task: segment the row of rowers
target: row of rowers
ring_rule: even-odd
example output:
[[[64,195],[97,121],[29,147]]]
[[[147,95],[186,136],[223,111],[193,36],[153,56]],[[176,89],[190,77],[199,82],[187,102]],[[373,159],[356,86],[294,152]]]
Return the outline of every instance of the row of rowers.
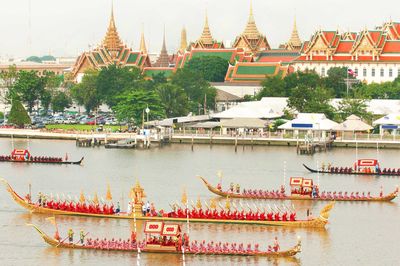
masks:
[[[192,206],[190,209],[181,207],[176,203],[171,205],[172,211],[166,212],[162,209],[157,211],[154,204],[148,202],[143,205],[143,215],[150,217],[190,218],[195,219],[215,219],[238,220],[258,220],[281,221],[296,221],[296,211],[283,205],[282,208],[274,206],[272,209],[269,205],[267,211],[265,207],[254,205],[253,208],[249,205],[243,206],[241,203],[239,209],[234,203],[232,208],[229,198],[225,203],[225,208],[220,204],[216,204],[215,200],[211,200],[210,206],[205,202],[206,209],[204,211],[200,200],[198,200],[196,206]],[[51,209],[73,212],[113,215],[131,215],[133,209],[130,201],[126,212],[122,214],[119,202],[118,201],[116,209],[112,203],[106,203],[100,204],[96,202],[85,202],[69,200],[60,200],[58,201],[53,199],[47,200],[47,197],[40,193],[39,198],[37,202],[38,206]],[[310,220],[312,217],[308,217]]]
[[[255,244],[254,249],[250,243],[246,246],[242,243],[215,242],[213,241],[207,243],[205,240],[201,241],[194,240],[190,242],[189,237],[185,232],[181,238],[181,232],[177,231],[177,235],[169,236],[168,237],[164,235],[156,236],[149,235],[142,241],[137,241],[136,237],[136,233],[132,230],[130,239],[106,239],[108,238],[100,239],[98,238],[94,239],[85,237],[89,234],[81,230],[79,235],[79,239],[75,244],[79,243],[83,246],[90,248],[108,250],[137,250],[138,248],[142,249],[149,245],[172,246],[176,247],[179,252],[184,248],[186,252],[199,253],[225,253],[229,254],[234,253],[255,253],[262,252],[259,248],[259,244]],[[68,242],[73,245],[74,241],[74,233],[72,229],[68,229],[68,236],[62,240],[57,230],[55,234],[55,239],[61,243],[63,243],[68,237]],[[273,245],[268,245],[267,252],[277,252],[280,250],[280,246],[277,237],[275,237]]]

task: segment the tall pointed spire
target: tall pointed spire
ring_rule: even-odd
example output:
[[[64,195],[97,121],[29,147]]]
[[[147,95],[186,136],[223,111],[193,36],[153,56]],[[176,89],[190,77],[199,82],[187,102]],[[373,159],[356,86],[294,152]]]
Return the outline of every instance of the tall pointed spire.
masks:
[[[211,45],[213,42],[213,40],[208,23],[208,17],[207,12],[206,10],[205,21],[205,22],[202,34],[199,40],[200,41],[204,44],[207,45]]]
[[[243,33],[248,39],[257,39],[261,35],[258,30],[256,25],[253,13],[253,9],[252,0],[250,0],[250,11],[247,24],[245,29]]]
[[[111,11],[111,15],[108,28],[105,37],[103,41],[103,46],[109,50],[110,52],[114,52],[118,51],[121,47],[123,45],[118,33],[115,23],[113,7],[113,5],[112,4]]]
[[[140,42],[140,52],[144,53],[142,54],[147,54],[146,44],[145,43],[144,30],[142,25],[141,39]]]
[[[185,27],[183,27],[181,33],[181,39],[179,51],[182,53],[184,53],[187,48],[188,44],[187,43],[187,33]]]
[[[292,47],[297,49],[301,48],[302,44],[302,42],[300,38],[298,32],[297,27],[296,16],[294,19],[294,23],[293,28],[290,39],[289,38],[288,44]]]
[[[164,25],[164,29],[163,42],[162,47],[159,58],[157,60],[155,64],[155,66],[160,67],[168,67],[169,65],[169,56],[166,47],[166,46],[165,27]]]

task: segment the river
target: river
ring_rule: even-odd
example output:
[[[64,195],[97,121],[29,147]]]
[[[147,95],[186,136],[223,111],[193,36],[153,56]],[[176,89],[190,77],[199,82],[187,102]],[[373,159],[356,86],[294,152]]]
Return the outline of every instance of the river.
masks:
[[[355,150],[338,148],[312,156],[298,156],[294,147],[240,147],[235,154],[233,146],[221,146],[195,145],[193,152],[190,145],[169,145],[162,147],[154,147],[149,150],[107,150],[103,147],[89,148],[77,148],[74,141],[40,140],[24,140],[18,139],[13,141],[16,148],[30,148],[32,155],[64,156],[67,152],[70,160],[78,160],[83,155],[85,159],[83,166],[65,165],[31,165],[7,163],[0,163],[1,175],[21,194],[27,194],[29,182],[35,199],[38,192],[69,195],[79,197],[80,191],[84,191],[86,197],[91,196],[96,192],[105,199],[107,184],[110,184],[114,202],[119,201],[122,208],[126,208],[128,192],[137,179],[144,188],[149,201],[155,203],[158,208],[169,210],[169,203],[180,201],[183,189],[187,191],[189,200],[209,200],[212,196],[196,176],[202,175],[214,184],[218,183],[217,172],[223,171],[223,186],[228,187],[230,182],[239,183],[244,188],[276,189],[283,183],[284,161],[286,161],[287,184],[290,176],[302,176],[317,179],[317,175],[308,173],[302,166],[303,162],[315,167],[318,162],[331,162],[337,165],[352,165],[356,158]],[[3,265],[164,265],[341,265],[399,265],[400,212],[398,199],[390,203],[337,203],[331,213],[329,224],[322,230],[255,226],[190,224],[190,240],[199,240],[247,243],[259,243],[262,248],[273,243],[273,237],[278,236],[282,250],[295,245],[298,235],[302,240],[302,252],[294,258],[287,259],[250,258],[218,256],[187,256],[167,255],[131,254],[127,253],[73,250],[64,250],[48,247],[34,230],[25,224],[33,222],[49,233],[54,234],[54,226],[45,220],[45,215],[31,214],[15,204],[2,186],[0,192],[0,257]],[[128,238],[132,222],[124,220],[65,217],[56,217],[62,237],[71,226],[77,238],[80,229],[84,229],[91,237]],[[340,191],[370,191],[377,195],[382,185],[386,194],[393,191],[400,181],[397,177],[321,175],[319,179],[321,190]],[[399,166],[397,150],[380,150],[378,155],[383,167]],[[304,217],[307,209],[311,209],[316,216],[325,203],[299,202],[294,203],[299,218]],[[373,149],[359,149],[358,158],[375,158],[378,152]],[[1,154],[9,154],[13,146],[11,140],[0,139]],[[256,201],[263,204],[282,205],[277,201]],[[138,229],[141,233],[144,225],[138,222]],[[284,202],[289,206],[293,202]]]

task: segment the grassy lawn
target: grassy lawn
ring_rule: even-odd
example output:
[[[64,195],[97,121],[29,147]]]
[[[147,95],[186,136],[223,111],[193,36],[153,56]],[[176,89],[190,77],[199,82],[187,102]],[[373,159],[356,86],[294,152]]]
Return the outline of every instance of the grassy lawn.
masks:
[[[69,130],[85,131],[89,131],[93,130],[96,131],[96,128],[100,127],[98,126],[91,125],[71,124],[48,124],[50,125],[46,125],[46,129],[50,130],[54,129]],[[113,132],[121,129],[122,130],[126,130],[127,128],[127,126],[121,126],[121,127],[117,125],[104,125],[104,130],[109,130],[113,131]]]

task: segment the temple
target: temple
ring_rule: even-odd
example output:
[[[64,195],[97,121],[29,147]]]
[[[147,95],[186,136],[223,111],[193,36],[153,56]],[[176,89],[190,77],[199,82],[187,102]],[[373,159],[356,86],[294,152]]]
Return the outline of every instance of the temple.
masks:
[[[267,50],[271,49],[266,37],[259,32],[257,27],[255,21],[253,13],[252,2],[250,4],[250,11],[248,20],[247,24],[243,33],[237,37],[232,47],[238,48],[242,48],[245,52],[249,52],[254,55],[263,50]]]
[[[76,82],[80,82],[86,70],[91,68],[94,69],[98,69],[113,64],[124,66],[130,66],[145,67],[151,65],[148,55],[146,51],[132,51],[132,49],[127,47],[122,41],[119,36],[115,22],[113,8],[112,9],[108,29],[102,43],[92,50],[85,52],[79,56],[72,70],[72,77]]]
[[[199,38],[193,42],[188,42],[186,28],[182,28],[178,49],[175,53],[168,54],[166,45],[165,30],[161,51],[155,62],[151,63],[146,45],[143,29],[141,34],[139,50],[134,51],[123,43],[119,36],[112,9],[108,28],[102,43],[95,48],[79,56],[72,71],[72,75],[75,81],[80,81],[86,69],[91,68],[98,69],[113,64],[140,67],[146,79],[151,79],[154,75],[163,74],[169,79],[178,69],[185,67],[190,60],[201,57],[219,57],[229,62],[225,79],[225,83],[260,84],[266,77],[275,76],[283,77],[289,73],[296,71],[314,70],[322,76],[327,76],[330,67],[345,67],[353,69],[359,80],[366,83],[391,81],[400,75],[400,23],[390,21],[372,30],[366,29],[359,32],[341,32],[337,30],[329,31],[320,29],[315,32],[309,40],[302,42],[298,32],[296,19],[295,18],[289,40],[275,49],[271,48],[266,37],[258,29],[254,17],[252,4],[250,4],[250,10],[247,23],[243,33],[238,36],[231,47],[225,46],[222,41],[216,41],[211,32],[207,12],[205,17],[203,30]]]
[[[213,39],[209,26],[208,21],[208,17],[207,13],[206,13],[204,26],[203,31],[200,37],[195,43],[191,44],[191,47],[196,48],[208,49],[213,48],[224,48],[224,46],[222,42],[217,42],[217,41]]]

